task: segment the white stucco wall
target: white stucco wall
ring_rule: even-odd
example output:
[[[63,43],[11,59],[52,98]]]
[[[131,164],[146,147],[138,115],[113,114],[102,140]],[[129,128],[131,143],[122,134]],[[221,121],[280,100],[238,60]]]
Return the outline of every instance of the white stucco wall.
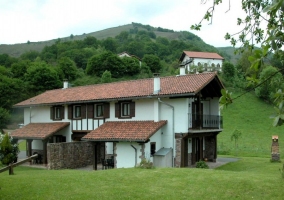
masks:
[[[220,71],[222,70],[222,66],[223,60],[219,59],[203,58],[193,58],[193,62],[185,66],[188,71],[192,71],[190,69],[190,67],[194,65],[194,66],[198,66],[198,63],[200,63],[203,67],[205,63],[206,65],[207,63],[208,69],[207,71],[212,71],[210,70],[209,70],[213,63],[215,66],[217,70],[217,66],[219,63],[220,67],[219,69]],[[182,62],[185,62],[191,58],[186,55],[185,56]]]
[[[129,142],[120,142],[116,144],[117,149],[116,154],[117,152],[116,162],[117,160],[117,168],[130,168],[135,166],[135,156],[137,159],[137,163],[140,163],[141,159],[140,160],[139,156],[141,153],[140,151],[141,147],[140,145],[134,142],[133,143]],[[135,153],[135,149],[130,145],[133,145],[137,150],[137,156]]]

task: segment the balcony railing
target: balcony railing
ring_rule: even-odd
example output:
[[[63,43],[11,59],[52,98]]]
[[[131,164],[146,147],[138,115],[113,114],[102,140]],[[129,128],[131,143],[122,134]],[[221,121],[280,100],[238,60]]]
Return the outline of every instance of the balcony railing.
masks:
[[[223,127],[223,120],[222,116],[216,115],[206,115],[192,114],[190,118],[189,116],[189,129],[201,129],[199,128],[206,129],[222,129]]]

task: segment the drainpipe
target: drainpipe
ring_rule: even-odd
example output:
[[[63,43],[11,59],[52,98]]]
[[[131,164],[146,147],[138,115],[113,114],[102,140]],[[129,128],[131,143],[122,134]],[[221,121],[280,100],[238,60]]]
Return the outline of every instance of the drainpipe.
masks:
[[[172,123],[173,129],[172,127],[173,135],[173,142],[172,140],[173,144],[172,142],[173,147],[171,148],[173,148],[173,152],[171,153],[173,153],[172,158],[172,167],[174,167],[174,149],[175,151],[174,144],[175,138],[174,123],[174,106],[171,105],[167,103],[160,100],[160,98],[158,98],[158,101],[163,104],[164,104],[172,108],[173,113],[172,118]]]
[[[131,144],[132,149],[133,147],[135,151],[135,167],[137,163],[137,149],[132,145]]]
[[[32,107],[30,107],[30,124],[31,122],[31,118],[32,118],[31,114],[32,110]]]

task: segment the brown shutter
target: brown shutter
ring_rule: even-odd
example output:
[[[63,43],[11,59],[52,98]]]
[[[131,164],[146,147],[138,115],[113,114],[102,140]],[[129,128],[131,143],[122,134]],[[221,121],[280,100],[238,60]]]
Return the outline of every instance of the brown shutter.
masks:
[[[87,105],[83,104],[81,106],[81,118],[84,119],[86,118],[86,106]]]
[[[68,119],[73,119],[73,106],[72,105],[68,105]]]
[[[119,103],[115,103],[115,116],[116,118],[120,118],[120,104]]]
[[[50,119],[53,120],[54,120],[54,107],[52,105],[50,108]]]
[[[65,107],[63,105],[60,109],[60,113],[61,119],[65,119],[64,112]]]
[[[87,118],[94,118],[94,104],[88,104],[87,107]]]
[[[104,118],[110,118],[110,104],[109,103],[105,103],[103,104],[104,110]]]
[[[135,117],[135,102],[130,102],[130,117]]]

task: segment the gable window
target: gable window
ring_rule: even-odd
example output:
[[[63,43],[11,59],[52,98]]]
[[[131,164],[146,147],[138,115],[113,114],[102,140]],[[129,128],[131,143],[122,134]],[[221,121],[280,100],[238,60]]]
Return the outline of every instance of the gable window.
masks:
[[[64,119],[64,107],[62,106],[54,106],[50,108],[50,119],[53,120],[60,120]]]
[[[119,102],[115,104],[115,117],[120,118],[130,118],[135,117],[135,102],[131,102],[127,101],[125,102]]]
[[[75,105],[73,109],[73,118],[81,118],[81,106],[79,105]]]

